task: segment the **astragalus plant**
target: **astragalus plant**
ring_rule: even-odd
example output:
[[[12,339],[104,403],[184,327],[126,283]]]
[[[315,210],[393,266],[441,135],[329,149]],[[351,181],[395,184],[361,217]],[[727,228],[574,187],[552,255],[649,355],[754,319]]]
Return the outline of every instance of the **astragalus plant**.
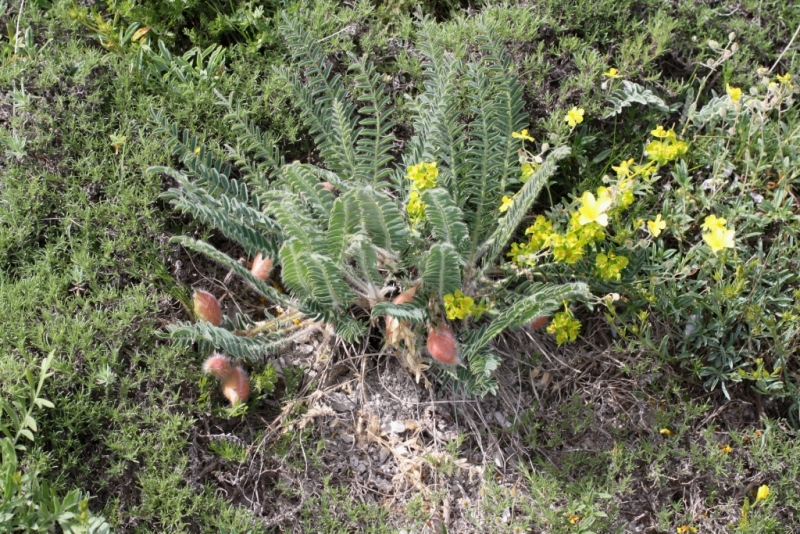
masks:
[[[433,364],[441,377],[476,395],[496,390],[493,374],[501,361],[490,344],[501,332],[524,326],[563,307],[565,301],[588,295],[581,283],[553,285],[528,278],[504,264],[504,252],[561,159],[569,155],[568,147],[555,147],[539,165],[520,157],[521,133],[527,127],[521,88],[499,43],[488,36],[470,59],[457,59],[423,26],[418,50],[422,58],[424,84],[410,102],[413,136],[404,143],[395,137],[394,104],[374,66],[367,59],[350,57],[349,72],[341,72],[306,31],[287,19],[282,31],[293,54],[293,68],[281,71],[317,147],[318,161],[285,163],[278,151],[230,98],[226,100],[237,138],[226,163],[158,113],[156,119],[183,167],[178,170],[160,167],[153,170],[170,173],[180,184],[166,194],[174,205],[240,244],[247,253],[273,259],[272,276],[285,291],[251,273],[245,266],[203,241],[180,237],[175,240],[220,262],[244,278],[256,292],[275,305],[267,318],[241,317],[218,326],[202,321],[172,326],[172,337],[219,349],[254,362],[307,330],[309,323],[329,325],[339,337],[351,343],[368,335],[371,328],[390,330],[386,340],[419,378]],[[453,358],[442,357],[442,340],[452,344]]]

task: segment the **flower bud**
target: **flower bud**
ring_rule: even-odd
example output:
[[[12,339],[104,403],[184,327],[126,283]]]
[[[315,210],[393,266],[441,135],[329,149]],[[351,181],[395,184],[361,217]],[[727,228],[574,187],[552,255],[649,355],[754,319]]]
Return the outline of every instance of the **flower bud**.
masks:
[[[441,363],[448,365],[456,365],[461,364],[459,349],[456,341],[455,336],[450,328],[443,324],[441,324],[436,327],[430,327],[427,340],[427,348],[432,357]]]
[[[253,261],[251,272],[255,277],[263,281],[267,279],[272,271],[273,261],[271,258],[262,256],[260,252]]]
[[[329,182],[325,181],[324,180],[321,184],[324,189],[329,191],[333,191],[334,190],[334,186]]]
[[[196,290],[193,299],[194,312],[197,319],[203,320],[208,322],[215,326],[220,326],[223,320],[222,313],[218,300],[209,292],[202,290]]]
[[[229,358],[219,353],[215,353],[205,361],[203,365],[203,370],[207,373],[211,374],[221,379],[227,378],[232,370],[231,362]]]
[[[241,402],[246,402],[249,397],[250,391],[250,386],[247,374],[241,367],[236,366],[232,368],[228,376],[222,381],[222,390],[223,394],[231,403],[234,406]]]

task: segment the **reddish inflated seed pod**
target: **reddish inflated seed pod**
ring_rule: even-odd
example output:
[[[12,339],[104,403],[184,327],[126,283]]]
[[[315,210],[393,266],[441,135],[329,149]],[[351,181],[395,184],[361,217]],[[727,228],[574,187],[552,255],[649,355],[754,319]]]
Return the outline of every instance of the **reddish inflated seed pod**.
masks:
[[[330,182],[324,181],[320,183],[324,189],[329,191],[333,191],[334,189],[334,187]]]
[[[545,326],[549,323],[550,318],[545,316],[539,317],[533,320],[530,325],[530,330],[536,330]]]
[[[251,273],[257,278],[263,281],[269,277],[273,266],[273,261],[271,258],[262,256],[260,252],[254,259],[251,269]]]
[[[411,302],[413,299],[419,286],[419,282],[413,286],[405,291],[402,292],[392,300],[392,303],[398,305],[405,304]],[[391,317],[387,315],[385,319],[387,334],[388,339],[393,337],[393,330],[391,324]]]
[[[203,370],[207,373],[211,374],[221,379],[227,378],[233,369],[229,358],[219,353],[215,353],[207,359],[206,359],[203,365]]]
[[[419,282],[413,286],[400,294],[392,300],[392,303],[398,305],[408,303],[412,301],[414,297],[419,286]]]
[[[237,366],[232,368],[228,376],[222,381],[222,390],[223,394],[231,403],[234,406],[241,402],[246,402],[249,397],[250,391],[249,379],[246,372],[240,367]]]
[[[197,290],[194,292],[193,303],[195,316],[199,319],[206,321],[216,326],[221,326],[223,319],[222,312],[218,300],[209,292],[202,290]]]
[[[429,329],[427,341],[427,348],[432,357],[441,363],[448,365],[457,365],[461,363],[459,350],[455,336],[451,329],[446,325],[440,324]]]

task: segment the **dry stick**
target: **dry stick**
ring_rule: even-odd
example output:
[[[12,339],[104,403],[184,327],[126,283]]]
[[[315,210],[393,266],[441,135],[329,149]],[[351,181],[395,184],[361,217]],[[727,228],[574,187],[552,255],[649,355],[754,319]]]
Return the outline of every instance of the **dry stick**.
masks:
[[[768,72],[768,74],[771,74],[785,54],[792,45],[794,41],[800,32],[800,24],[797,29],[794,33],[790,41],[778,57],[773,65]]]

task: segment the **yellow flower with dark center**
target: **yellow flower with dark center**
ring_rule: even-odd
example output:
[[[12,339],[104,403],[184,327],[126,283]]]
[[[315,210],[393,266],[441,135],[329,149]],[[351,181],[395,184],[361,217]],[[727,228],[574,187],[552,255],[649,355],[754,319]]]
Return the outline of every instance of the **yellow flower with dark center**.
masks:
[[[582,108],[573,107],[572,109],[568,111],[566,116],[564,120],[568,123],[571,128],[573,128],[578,124],[583,123],[585,110]]]
[[[647,221],[647,225],[650,232],[654,237],[658,237],[662,231],[666,228],[666,222],[662,220],[661,214],[657,214],[655,221]]]

